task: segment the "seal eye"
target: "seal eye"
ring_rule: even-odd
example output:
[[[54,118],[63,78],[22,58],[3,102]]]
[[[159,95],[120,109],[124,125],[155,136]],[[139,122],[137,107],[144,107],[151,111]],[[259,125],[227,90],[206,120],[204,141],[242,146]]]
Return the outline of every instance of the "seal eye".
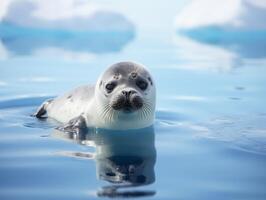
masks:
[[[108,93],[111,93],[116,86],[116,84],[114,83],[108,83],[105,87]]]
[[[137,86],[142,90],[146,90],[148,86],[148,83],[146,81],[142,80],[138,80],[136,83]]]

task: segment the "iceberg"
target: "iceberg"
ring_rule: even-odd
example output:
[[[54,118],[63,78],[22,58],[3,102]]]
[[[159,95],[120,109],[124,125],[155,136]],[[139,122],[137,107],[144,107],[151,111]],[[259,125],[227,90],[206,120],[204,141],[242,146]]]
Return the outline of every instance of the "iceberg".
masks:
[[[242,57],[247,58],[262,58],[266,56],[266,1],[262,0],[225,0],[221,1],[215,0],[194,0],[185,7],[176,17],[175,22],[175,26],[177,33],[184,35],[192,39],[200,42],[218,46],[229,50],[235,52]]]
[[[121,51],[125,45],[135,38],[135,27],[131,21],[121,14],[115,11],[106,9],[90,3],[84,0],[3,0],[3,6],[0,10],[0,41],[2,45],[1,49],[5,49],[5,56],[0,57],[6,57],[6,51],[11,55],[33,55],[39,52],[47,52],[47,48],[57,52],[70,52],[77,57],[84,57],[84,55],[98,54]]]
[[[235,31],[266,30],[266,0],[225,0],[221,1],[217,0],[194,0],[181,11],[176,17],[175,24],[178,29],[187,30],[196,29],[204,27],[216,27],[217,29],[230,30]]]
[[[9,24],[18,26],[23,27],[34,28],[63,30],[76,31],[134,31],[134,25],[126,17],[119,13],[115,11],[102,8],[87,1],[83,0],[55,0],[57,1],[49,0],[4,0],[6,6],[3,6],[8,10],[2,12],[1,22],[4,24]]]

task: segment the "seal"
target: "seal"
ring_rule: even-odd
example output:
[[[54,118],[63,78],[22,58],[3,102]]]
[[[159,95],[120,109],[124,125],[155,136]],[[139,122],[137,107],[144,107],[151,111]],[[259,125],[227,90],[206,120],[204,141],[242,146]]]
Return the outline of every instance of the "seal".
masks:
[[[93,127],[107,129],[115,130],[138,129],[147,127],[152,125],[154,120],[156,99],[156,92],[155,85],[151,76],[147,69],[143,65],[132,62],[120,62],[110,66],[98,79],[95,85],[89,85],[81,86],[63,95],[47,101],[42,104],[34,115],[38,118],[44,118],[49,117],[65,124],[60,128],[64,131],[79,131],[85,128]]]

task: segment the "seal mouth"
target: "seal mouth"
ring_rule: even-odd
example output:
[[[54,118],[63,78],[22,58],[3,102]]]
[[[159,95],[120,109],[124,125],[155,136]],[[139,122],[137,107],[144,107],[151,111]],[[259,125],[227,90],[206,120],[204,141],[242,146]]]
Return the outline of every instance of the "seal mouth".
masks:
[[[131,113],[134,112],[133,108],[130,106],[124,106],[124,108],[122,110],[123,112],[129,114],[127,113]]]

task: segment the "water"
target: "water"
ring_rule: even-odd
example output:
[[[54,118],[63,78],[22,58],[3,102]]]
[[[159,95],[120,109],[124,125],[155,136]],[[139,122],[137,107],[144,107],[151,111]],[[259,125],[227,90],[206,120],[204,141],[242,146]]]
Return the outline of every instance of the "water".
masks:
[[[0,48],[0,199],[93,199],[117,197],[162,199],[266,199],[266,182],[266,110],[265,106],[266,94],[266,67],[265,54],[260,47],[257,51],[239,43],[230,46],[190,39],[176,33],[166,25],[164,30],[155,26],[150,29],[141,29],[129,37],[123,37],[116,43],[112,43],[99,49],[91,48],[99,46],[78,47],[83,43],[83,37],[77,47],[72,45],[80,40],[62,47],[66,38],[52,38],[56,41],[36,39],[25,48],[23,38],[1,39]],[[54,129],[58,124],[52,120],[38,120],[30,116],[44,100],[53,97],[81,84],[94,83],[101,72],[112,63],[125,59],[137,61],[146,65],[153,75],[157,88],[157,105],[154,129],[124,132],[108,132],[101,130],[80,135],[74,135],[59,132]],[[99,38],[92,35],[91,41],[97,42]]]

